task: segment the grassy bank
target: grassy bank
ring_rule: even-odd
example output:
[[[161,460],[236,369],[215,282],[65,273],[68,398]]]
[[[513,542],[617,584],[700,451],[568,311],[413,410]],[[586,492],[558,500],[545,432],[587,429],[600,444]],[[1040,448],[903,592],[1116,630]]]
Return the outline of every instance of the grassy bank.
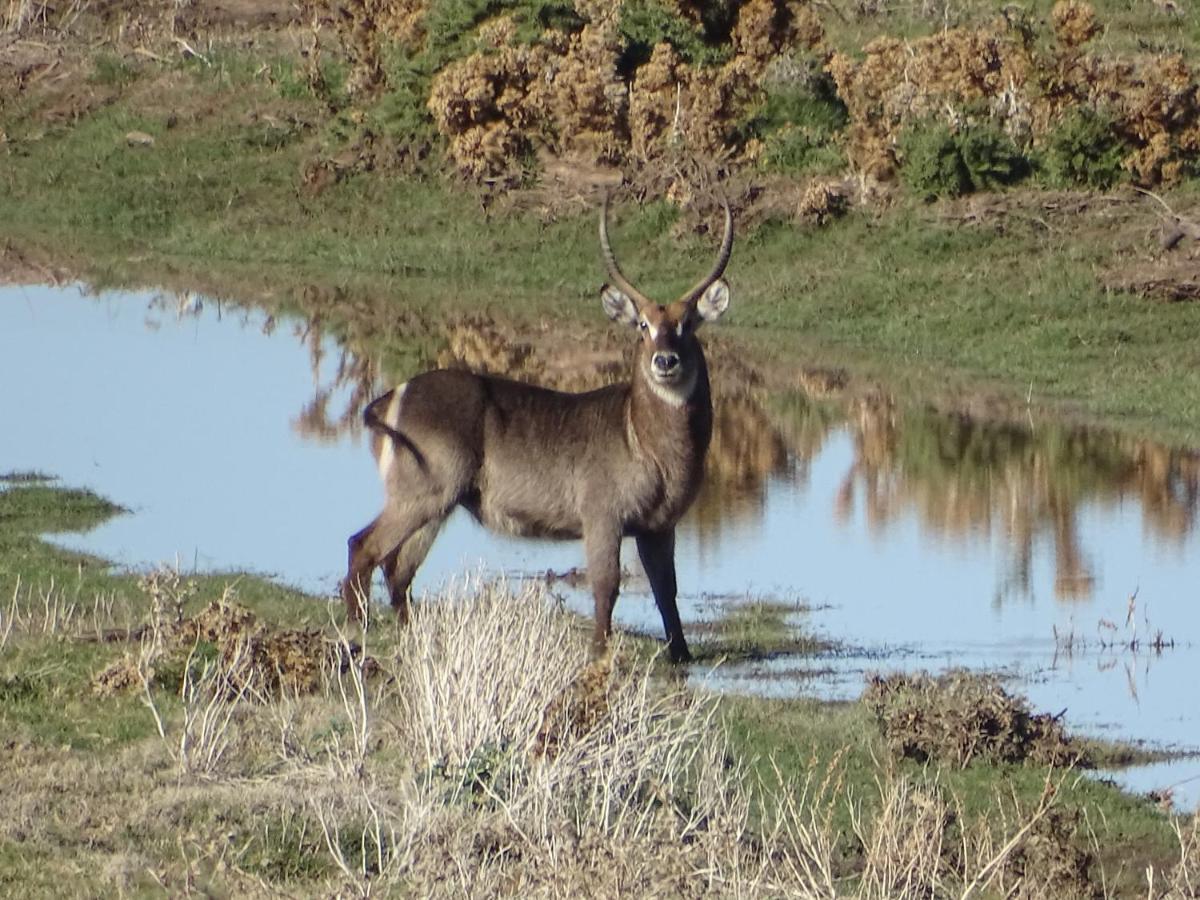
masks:
[[[463,181],[451,172],[422,94],[407,96],[396,72],[434,72],[477,46],[470,37],[481,17],[431,19],[458,37],[427,41],[441,56],[388,57],[392,81],[377,97],[350,94],[345,75],[355,56],[301,54],[302,38],[277,32],[246,49],[218,39],[199,54],[137,52],[119,40],[63,57],[55,77],[34,81],[3,100],[0,237],[11,278],[55,271],[107,284],[160,283],[298,308],[361,340],[363,350],[386,355],[397,333],[454,313],[483,311],[530,327],[543,319],[595,333],[603,327],[594,298],[601,275],[595,239],[596,181],[620,177],[615,171],[539,161],[519,180]],[[815,175],[806,161],[782,171],[766,156],[731,166],[727,188],[738,208],[741,231],[729,273],[735,292],[731,325],[713,333],[752,363],[790,370],[838,368],[902,393],[966,405],[984,395],[1023,410],[1027,403],[1192,444],[1200,438],[1198,307],[1160,298],[1194,282],[1193,237],[1165,252],[1159,240],[1176,220],[1191,228],[1197,183],[1184,178],[1140,194],[1124,179],[1105,187],[1055,183],[1045,172],[1015,186],[928,201],[907,182]],[[654,199],[644,205],[621,204],[614,238],[627,270],[651,295],[668,297],[691,283],[713,252],[694,210]],[[815,81],[799,83],[746,109],[766,140],[810,119],[834,148],[851,139],[817,102],[854,108],[851,96],[829,98]],[[933,21],[894,11],[861,15],[858,26],[826,23],[830,54],[863,47],[886,26],[914,40],[938,32]],[[1122,35],[1153,26],[1156,52],[1192,46],[1195,36],[1180,22],[1136,22],[1104,6],[1096,59],[1133,51]],[[681,160],[663,155],[636,163],[628,179],[653,198]],[[965,24],[989,22],[990,11],[968,5],[957,13]],[[635,43],[637,17],[620,25]],[[408,350],[399,365],[417,365]]]
[[[133,576],[46,544],[38,534],[89,528],[117,509],[94,495],[16,478],[0,491],[0,721],[9,755],[0,823],[0,887],[23,896],[229,892],[244,896],[444,896],[615,895],[912,897],[1004,894],[1020,885],[1021,896],[1146,896],[1146,866],[1154,866],[1156,896],[1181,896],[1195,867],[1195,834],[1154,807],[1065,768],[994,760],[982,752],[966,767],[936,754],[921,764],[896,754],[868,706],[710,696],[678,685],[644,640],[625,638],[609,659],[589,660],[587,629],[535,588],[471,585],[421,606],[412,628],[397,630],[384,619],[367,635],[347,634],[321,602],[248,578],[186,577],[166,570]],[[708,635],[699,640],[753,655],[758,638],[735,622],[733,640]]]

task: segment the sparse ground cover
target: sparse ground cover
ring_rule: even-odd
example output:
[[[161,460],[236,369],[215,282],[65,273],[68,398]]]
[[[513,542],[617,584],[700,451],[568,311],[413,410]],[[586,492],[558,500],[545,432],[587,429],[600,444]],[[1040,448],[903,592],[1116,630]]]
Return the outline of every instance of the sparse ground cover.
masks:
[[[1069,769],[1020,760],[1029,728],[994,734],[996,719],[1022,720],[1023,706],[987,685],[925,698],[927,717],[970,721],[981,696],[990,715],[977,740],[1005,748],[1003,757],[961,758],[964,735],[923,728],[923,761],[888,751],[913,701],[886,715],[870,706],[712,696],[680,687],[646,641],[626,637],[606,660],[589,659],[587,629],[538,589],[469,584],[421,606],[411,628],[398,630],[384,617],[366,635],[345,633],[325,604],[252,579],[186,578],[175,573],[111,574],[36,538],[43,531],[94,525],[104,501],[63,488],[49,489],[17,479],[0,491],[0,541],[29,548],[5,573],[6,600],[0,607],[0,725],[5,733],[4,807],[0,814],[0,887],[23,896],[232,892],[239,895],[522,896],[538,895],[825,896],[1188,896],[1196,864],[1194,826]]]

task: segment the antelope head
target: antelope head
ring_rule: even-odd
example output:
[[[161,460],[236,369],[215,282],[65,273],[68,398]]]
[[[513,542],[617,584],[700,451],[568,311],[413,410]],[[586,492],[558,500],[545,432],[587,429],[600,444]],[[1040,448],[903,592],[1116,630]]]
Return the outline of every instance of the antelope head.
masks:
[[[665,305],[652,301],[631,284],[621,273],[608,239],[607,224],[609,199],[606,194],[601,214],[599,230],[602,253],[610,282],[602,287],[601,298],[605,313],[616,322],[635,327],[639,330],[639,345],[635,367],[635,377],[644,378],[657,395],[671,405],[680,406],[690,398],[704,364],[702,350],[695,334],[702,324],[719,319],[728,307],[730,290],[722,275],[730,258],[733,240],[733,220],[728,203],[724,202],[724,234],[717,260],[710,272],[677,300]]]

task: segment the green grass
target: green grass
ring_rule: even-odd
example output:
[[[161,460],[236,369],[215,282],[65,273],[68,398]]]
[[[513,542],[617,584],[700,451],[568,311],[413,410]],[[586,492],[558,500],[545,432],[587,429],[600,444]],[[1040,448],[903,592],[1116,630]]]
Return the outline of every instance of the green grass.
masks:
[[[998,830],[1002,825],[1000,810],[1005,803],[1026,810],[1034,808],[1044,788],[1047,770],[1040,766],[972,764],[965,769],[892,760],[868,709],[861,703],[832,705],[810,700],[780,700],[730,696],[722,699],[723,720],[736,755],[750,764],[752,776],[766,786],[777,784],[778,773],[793,777],[808,770],[827,777],[838,796],[849,796],[869,811],[877,806],[879,781],[887,772],[935,784],[940,792],[956,799],[964,818],[987,821]],[[1095,838],[1084,827],[1071,836],[1071,844],[1082,850],[1092,850],[1115,896],[1144,896],[1144,866],[1151,862],[1160,872],[1170,867],[1177,851],[1170,825],[1154,806],[1077,772],[1064,778],[1058,793],[1059,807],[1069,815],[1082,814]],[[850,846],[854,845],[849,814],[845,807],[833,806],[834,822]],[[768,805],[779,801],[769,793],[760,800]]]
[[[813,655],[830,652],[830,645],[805,633],[796,618],[805,611],[804,605],[769,599],[755,599],[725,603],[716,619],[692,630],[700,638],[694,641],[693,657],[702,666],[722,660],[731,663],[747,660],[765,659],[785,654]]]

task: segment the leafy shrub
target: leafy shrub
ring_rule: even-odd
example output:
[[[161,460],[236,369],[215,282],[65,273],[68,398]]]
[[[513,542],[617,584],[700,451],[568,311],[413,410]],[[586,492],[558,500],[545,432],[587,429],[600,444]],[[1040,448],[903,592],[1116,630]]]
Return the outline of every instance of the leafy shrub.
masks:
[[[682,60],[689,65],[711,65],[723,62],[730,57],[729,45],[710,44],[703,29],[682,18],[665,4],[656,0],[628,0],[621,7],[619,29],[625,48],[619,68],[628,75],[636,67],[649,61],[655,45],[669,43]]]
[[[1125,148],[1115,130],[1115,122],[1110,115],[1085,107],[1080,107],[1069,112],[1058,126],[1047,136],[1041,159],[1042,166],[1053,184],[1065,186],[1085,186],[1103,189],[1110,187],[1120,179],[1123,173],[1122,160],[1125,154]]]
[[[1030,173],[1030,163],[1006,135],[992,124],[968,124],[956,130],[942,123],[927,121],[907,129],[900,141],[901,179],[911,190],[927,198],[959,195],[1015,183]]]
[[[790,173],[832,173],[845,167],[845,157],[837,141],[838,134],[847,124],[848,114],[845,106],[837,96],[836,87],[827,73],[815,71],[810,65],[800,70],[799,77],[768,80],[765,101],[748,126],[749,133],[763,141],[762,161],[769,169]]]

